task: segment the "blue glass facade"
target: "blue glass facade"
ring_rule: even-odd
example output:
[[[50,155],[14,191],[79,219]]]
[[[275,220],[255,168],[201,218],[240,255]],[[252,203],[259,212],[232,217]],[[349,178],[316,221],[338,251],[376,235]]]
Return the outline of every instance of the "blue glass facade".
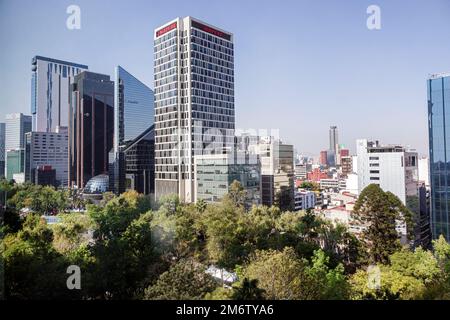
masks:
[[[450,238],[450,223],[449,219],[450,209],[450,75],[445,76],[435,76],[428,80],[428,105],[430,170],[431,198],[431,225],[433,238],[438,238],[442,233],[449,242]]]
[[[115,132],[118,145],[123,145],[135,139],[151,126],[154,122],[154,95],[152,90],[121,67],[117,65],[115,75]]]
[[[154,94],[152,90],[121,67],[117,66],[115,70],[115,87],[114,91],[115,95],[114,118],[114,158],[110,164],[110,189],[118,195],[128,189],[133,189],[142,193],[149,194],[154,192],[154,136],[153,132],[154,116]],[[132,183],[125,183],[131,179]]]

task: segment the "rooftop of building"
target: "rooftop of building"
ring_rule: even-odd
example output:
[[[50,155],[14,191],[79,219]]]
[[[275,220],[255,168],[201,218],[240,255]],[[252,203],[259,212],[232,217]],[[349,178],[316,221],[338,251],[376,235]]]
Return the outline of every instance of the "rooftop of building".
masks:
[[[40,60],[55,63],[70,66],[84,69],[88,69],[88,66],[86,65],[70,62],[62,60],[36,55],[36,56],[32,58],[32,63],[33,65],[36,64],[37,60]]]
[[[450,72],[441,72],[443,73],[439,73],[431,74],[429,75],[429,79],[432,80],[446,77],[450,77]]]

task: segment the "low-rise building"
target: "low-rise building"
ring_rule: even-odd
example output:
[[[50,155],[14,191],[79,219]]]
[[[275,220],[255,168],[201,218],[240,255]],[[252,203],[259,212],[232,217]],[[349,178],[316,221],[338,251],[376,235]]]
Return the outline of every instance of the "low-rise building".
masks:
[[[234,154],[223,154],[201,155],[195,156],[194,160],[195,176],[195,200],[203,199],[208,202],[219,202],[229,191],[229,187],[235,180],[241,183],[247,194],[246,199],[246,206],[250,208],[253,204],[257,205],[261,204],[261,164],[256,156],[249,156],[242,153],[238,154]]]
[[[338,192],[340,188],[340,180],[338,179],[332,179],[326,178],[328,179],[321,179],[319,183],[320,183],[320,188],[324,190],[330,190],[330,189],[335,191]]]
[[[36,171],[38,167],[44,167],[48,169],[49,165],[55,172],[55,182],[51,185],[67,187],[69,182],[68,175],[68,132],[66,127],[57,127],[57,132],[28,132],[25,136],[25,177],[26,181],[31,181],[32,183],[39,184],[39,180],[36,180],[34,172]],[[45,174],[49,174],[48,170]]]
[[[316,168],[307,174],[307,180],[309,181],[316,182],[320,182],[321,179],[327,179],[328,177],[328,176],[327,172],[322,171],[320,168]]]
[[[305,210],[314,208],[316,204],[316,196],[315,192],[307,190],[297,190],[295,193],[295,199],[294,197],[295,203],[295,211]]]

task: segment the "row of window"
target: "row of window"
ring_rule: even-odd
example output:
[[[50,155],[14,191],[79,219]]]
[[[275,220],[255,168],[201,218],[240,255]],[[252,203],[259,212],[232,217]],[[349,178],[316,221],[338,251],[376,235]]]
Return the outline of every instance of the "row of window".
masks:
[[[174,52],[163,58],[155,59],[155,64],[154,62],[155,69],[155,73],[158,72],[158,66],[160,66],[168,62],[174,61],[174,60],[178,59],[178,53],[176,52]]]
[[[234,87],[233,83],[231,82],[221,80],[196,74],[192,74],[192,77],[191,77],[193,81],[197,81],[201,83],[205,83],[214,85],[228,88],[233,89]],[[182,83],[182,87],[183,89],[183,85]]]
[[[213,64],[216,65],[228,68],[234,68],[234,63],[224,59],[219,55],[218,57],[212,56],[197,52],[193,51],[191,54],[191,59],[199,59],[197,60],[208,62]]]
[[[196,74],[200,76],[205,76],[216,79],[227,81],[233,83],[234,83],[234,71],[229,74],[220,73],[215,71],[208,70],[201,67],[195,66],[193,66],[191,70],[193,75]]]
[[[158,108],[171,105],[176,105],[178,100],[177,97],[173,97],[175,98],[172,98],[160,101],[156,101],[156,98],[155,101],[155,108]]]
[[[154,59],[155,61],[165,56],[177,51],[176,38],[169,40],[162,45],[157,47],[160,47],[158,50],[155,46],[154,55]]]
[[[164,35],[160,37],[154,41],[155,48],[157,48],[160,44],[165,42],[174,38],[176,39],[177,33],[177,29],[173,29],[175,30],[168,32]]]
[[[233,69],[223,67],[211,64],[212,63],[207,63],[203,61],[197,59],[193,59],[192,62],[193,70],[195,66],[196,67],[202,68],[206,71],[212,72],[216,72],[212,74],[219,74],[232,76],[235,74],[234,73]]]
[[[155,73],[154,78],[155,82],[155,86],[158,87],[158,80],[162,80],[161,81],[165,78],[170,77],[174,79],[176,79],[172,81],[176,81],[177,72],[177,68],[175,67],[173,67],[169,69],[159,73]],[[167,81],[169,81],[168,79]]]
[[[231,49],[225,46],[223,46],[206,41],[198,37],[192,36],[191,39],[191,49],[193,44],[194,45],[195,45],[203,47],[215,51],[224,55],[233,56],[233,49]]]
[[[221,38],[213,36],[207,33],[191,28],[191,35],[193,35],[195,37],[202,38],[200,39],[206,40],[211,43],[214,43],[228,48],[233,49],[233,44],[231,41],[227,41]]]

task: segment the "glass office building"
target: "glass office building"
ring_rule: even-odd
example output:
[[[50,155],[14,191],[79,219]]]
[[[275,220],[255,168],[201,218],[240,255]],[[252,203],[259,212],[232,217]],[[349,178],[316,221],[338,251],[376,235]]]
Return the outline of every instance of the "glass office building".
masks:
[[[154,157],[154,138],[153,134],[154,112],[154,95],[152,90],[120,66],[116,66],[115,75],[114,93],[115,97],[114,114],[115,121],[114,122],[115,129],[114,138],[114,153],[112,162],[110,165],[110,189],[119,195],[127,189],[132,189],[146,194],[153,193],[153,181],[151,184],[149,179],[154,179],[154,173],[150,173],[154,167],[153,161]],[[131,182],[126,183],[126,176],[128,176]]]
[[[31,116],[25,115],[21,113],[14,113],[12,114],[7,114],[5,118],[5,144],[4,148],[5,152],[5,168],[6,166],[5,175],[8,179],[13,179],[13,174],[24,173],[24,161],[25,139],[25,134],[32,130]]]
[[[117,150],[118,146],[123,145],[135,139],[150,127],[154,122],[154,95],[152,90],[120,66],[117,66],[115,70],[115,86],[114,90],[115,98],[115,149]]]
[[[12,150],[8,150],[6,153],[6,179],[9,180],[13,179],[15,174],[24,172],[24,157],[25,159],[24,153],[24,149],[16,149]]]
[[[114,84],[107,75],[84,71],[76,76],[71,88],[72,96],[70,107],[69,136],[69,184],[73,187],[83,188],[91,178],[100,174],[107,174],[109,169],[109,154],[113,147],[114,123]]]
[[[235,154],[225,154],[201,155],[195,156],[195,174],[196,180],[195,197],[195,201],[202,199],[208,202],[218,202],[228,193],[230,185],[235,181],[240,182],[246,192],[246,207],[249,208],[253,205],[261,205],[261,163],[254,158],[250,159],[248,155],[233,153]]]
[[[450,238],[450,136],[450,74],[431,76],[428,82],[428,112],[429,134],[430,172],[431,198],[431,226],[433,238],[438,238],[442,233],[449,242]]]
[[[154,149],[155,145],[154,136],[154,126],[152,125],[140,135],[126,146],[123,150],[125,165],[125,188],[129,190],[135,190],[140,193],[147,194],[154,194],[154,179],[155,181],[154,172]]]

